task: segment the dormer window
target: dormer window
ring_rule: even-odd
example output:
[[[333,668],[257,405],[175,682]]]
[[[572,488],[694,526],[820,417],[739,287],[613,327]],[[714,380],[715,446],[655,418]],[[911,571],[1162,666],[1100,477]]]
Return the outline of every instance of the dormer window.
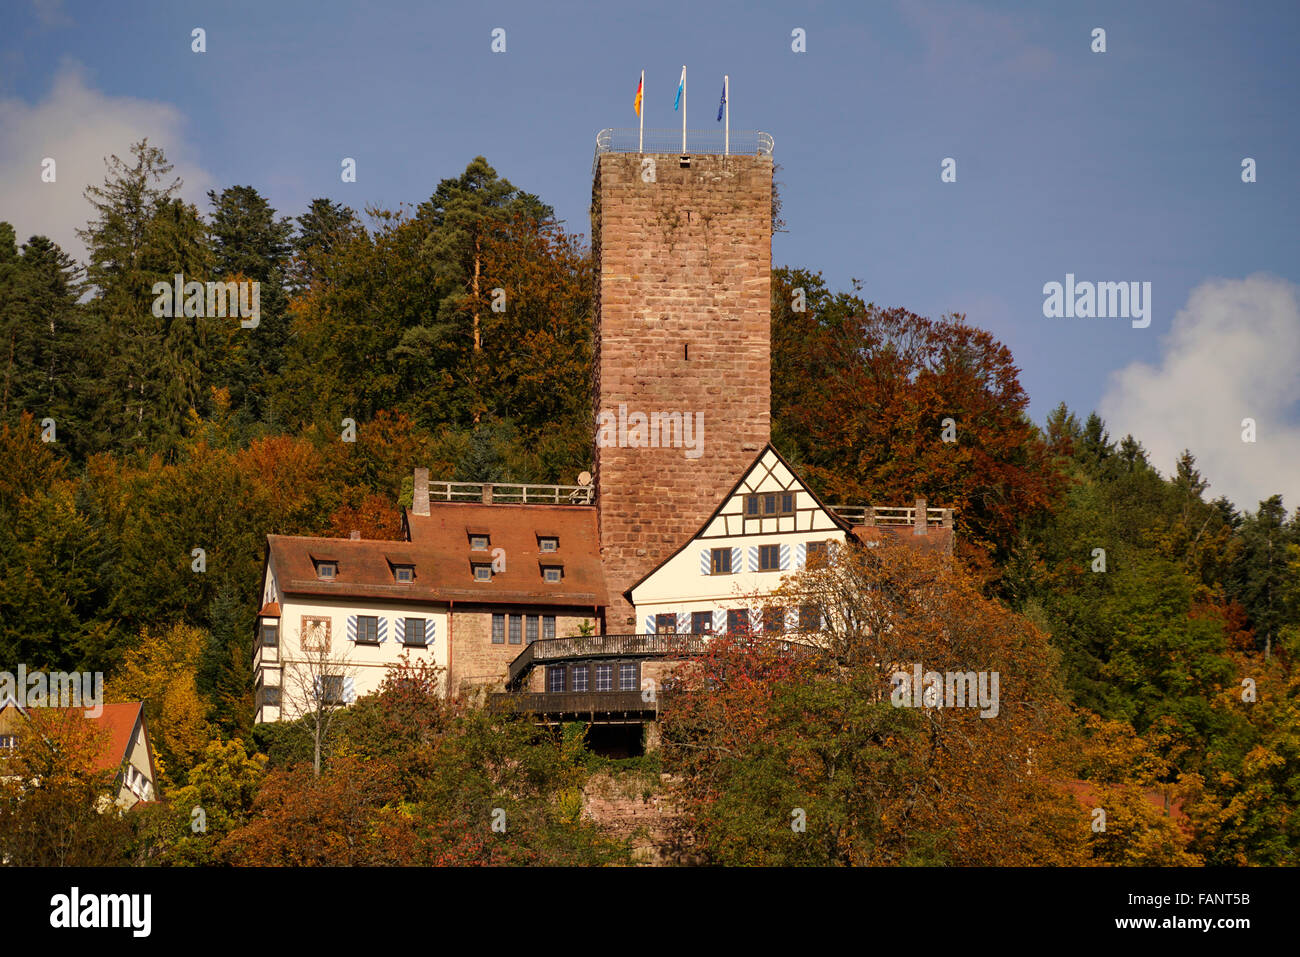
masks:
[[[474,563],[472,566],[473,572],[473,576],[476,581],[492,581],[492,568],[491,564],[485,563]]]
[[[318,560],[315,564],[317,577],[322,580],[326,580],[331,581],[336,579],[337,575],[337,563],[333,561]]]
[[[487,550],[490,546],[490,536],[485,533],[471,533],[469,537],[470,539],[470,546],[472,550]]]
[[[393,566],[393,572],[396,583],[412,583],[414,579],[414,565],[399,564]]]
[[[543,566],[542,570],[544,581],[550,583],[557,583],[561,581],[563,576],[563,571],[561,566]]]
[[[558,551],[558,537],[554,536],[539,536],[539,551],[543,553],[549,553]]]

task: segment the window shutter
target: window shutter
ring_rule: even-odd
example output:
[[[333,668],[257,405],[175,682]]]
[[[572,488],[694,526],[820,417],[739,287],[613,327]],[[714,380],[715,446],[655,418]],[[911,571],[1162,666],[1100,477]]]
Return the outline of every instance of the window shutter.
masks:
[[[425,629],[426,642],[431,645],[436,633],[436,619],[430,618],[426,620]]]
[[[655,627],[655,619],[653,614],[645,616],[645,634],[654,634],[656,630]]]
[[[787,544],[781,544],[779,551],[779,566],[780,570],[785,571],[790,569],[790,546]]]
[[[321,676],[314,676],[314,697],[316,702],[320,702],[323,695],[322,680]]]
[[[725,630],[726,626],[726,610],[716,609],[713,612],[713,634],[719,634]]]
[[[749,546],[748,551],[748,572],[759,572],[759,550],[758,546]]]
[[[349,615],[347,618],[347,640],[351,642],[355,643],[357,638],[357,615]]]
[[[748,615],[751,634],[759,635],[764,631],[763,608],[752,608],[748,610]]]
[[[742,549],[739,547],[734,547],[731,549],[732,557],[731,555],[732,573],[739,573],[742,569],[741,563],[742,559]]]
[[[378,643],[382,644],[387,639],[387,619],[381,616],[377,618],[377,637]]]
[[[343,682],[343,697],[345,703],[350,704],[354,702],[356,698],[355,686],[353,677],[344,677]]]
[[[798,631],[799,623],[799,614],[797,608],[788,608],[785,612],[785,628],[787,632],[793,632]]]
[[[689,633],[690,629],[690,613],[685,611],[678,611],[676,618],[676,629],[678,634],[682,634]]]
[[[795,547],[795,569],[803,569],[806,565],[806,543],[800,542]]]
[[[399,644],[405,644],[405,631],[406,621],[405,617],[400,617],[395,620],[394,639]]]
[[[711,549],[702,549],[700,553],[700,573],[703,575],[711,575]]]

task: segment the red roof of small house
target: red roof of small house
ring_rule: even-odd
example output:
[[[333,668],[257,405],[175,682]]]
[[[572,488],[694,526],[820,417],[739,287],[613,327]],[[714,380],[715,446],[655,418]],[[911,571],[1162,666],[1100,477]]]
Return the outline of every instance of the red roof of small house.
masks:
[[[281,611],[279,603],[275,602],[269,602],[264,605],[258,613],[259,617],[281,617]]]
[[[406,519],[412,543],[431,550],[436,557],[437,590],[441,597],[459,601],[544,604],[591,607],[607,605],[607,588],[600,556],[596,512],[593,506],[565,506],[432,502],[428,516],[407,512]],[[504,558],[504,570],[495,570],[491,581],[474,580],[472,564],[491,563],[495,554]],[[544,580],[542,567],[562,566],[562,580],[551,584]],[[488,550],[470,550],[470,534],[489,536]],[[555,551],[541,552],[539,538],[556,538],[559,544]]]
[[[1143,792],[1142,797],[1150,805],[1166,814],[1181,825],[1187,823],[1187,816],[1183,808],[1181,799],[1170,797],[1167,808],[1165,795],[1157,790],[1148,790]],[[1065,788],[1082,804],[1089,809],[1101,806],[1097,786],[1091,782],[1077,779],[1065,781]]]
[[[852,535],[865,545],[882,539],[887,535],[899,541],[913,546],[923,551],[937,551],[950,556],[953,551],[953,530],[951,526],[928,525],[923,531],[912,525],[889,526],[885,525],[872,526],[862,525],[854,525],[851,531]]]
[[[95,770],[108,770],[118,768],[128,756],[136,727],[142,716],[143,702],[129,702],[116,704],[104,704],[101,715],[89,718],[101,728],[106,728],[110,733],[109,739],[96,762]]]

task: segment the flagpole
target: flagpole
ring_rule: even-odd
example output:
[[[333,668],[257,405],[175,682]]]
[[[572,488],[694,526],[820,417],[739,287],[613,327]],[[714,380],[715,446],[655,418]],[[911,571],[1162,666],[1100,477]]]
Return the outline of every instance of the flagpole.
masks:
[[[730,103],[729,90],[729,77],[724,74],[724,115],[725,119],[724,126],[724,155],[729,155],[729,107]]]
[[[682,140],[682,154],[686,155],[686,114],[687,102],[686,79],[686,67],[684,64],[682,76],[682,109],[683,117]]]
[[[639,92],[641,96],[639,115],[640,124],[639,145],[638,153],[643,153],[644,121],[644,69],[641,72],[641,83],[639,88]]]

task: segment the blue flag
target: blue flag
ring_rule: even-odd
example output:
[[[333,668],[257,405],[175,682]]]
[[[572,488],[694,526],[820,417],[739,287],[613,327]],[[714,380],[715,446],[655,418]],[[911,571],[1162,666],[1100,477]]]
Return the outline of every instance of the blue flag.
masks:
[[[718,110],[717,121],[721,122],[723,118],[725,105],[726,105],[726,82],[724,77],[724,81],[721,98]]]
[[[675,112],[679,109],[683,93],[686,74],[686,69],[684,65],[677,90],[674,106]]]

